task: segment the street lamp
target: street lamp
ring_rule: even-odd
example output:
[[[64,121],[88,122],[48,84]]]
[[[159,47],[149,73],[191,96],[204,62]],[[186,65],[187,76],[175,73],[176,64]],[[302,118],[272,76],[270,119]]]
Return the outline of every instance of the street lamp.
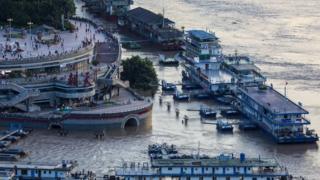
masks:
[[[9,42],[11,39],[11,24],[13,20],[12,18],[8,18],[7,20],[9,23]]]
[[[32,35],[31,28],[33,24],[33,22],[29,21],[27,24],[29,25],[29,29],[31,42],[32,42]]]
[[[31,28],[33,24],[34,23],[30,21],[26,23],[29,25],[30,35],[30,43],[31,47],[29,48],[32,48],[32,35]],[[27,47],[26,46],[26,48],[27,48]],[[30,53],[31,55],[31,52]]]

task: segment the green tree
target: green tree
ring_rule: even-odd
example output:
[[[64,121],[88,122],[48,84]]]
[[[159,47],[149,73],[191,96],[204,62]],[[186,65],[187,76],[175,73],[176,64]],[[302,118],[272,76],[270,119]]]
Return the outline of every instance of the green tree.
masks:
[[[127,80],[130,82],[130,86],[133,88],[143,90],[151,90],[151,92],[155,93],[158,87],[158,80],[157,75],[152,63],[149,59],[145,58],[142,58],[138,56],[134,56],[130,58],[129,58],[122,62],[123,70],[121,74],[121,79],[123,80]]]
[[[56,28],[61,28],[61,17],[63,14],[66,18],[74,15],[75,11],[75,5],[73,0],[0,0],[0,20],[1,24],[7,24],[7,19],[12,17],[13,21],[13,25],[24,27],[26,27],[28,21],[32,21],[35,24],[41,25],[42,24],[47,24],[52,26]]]

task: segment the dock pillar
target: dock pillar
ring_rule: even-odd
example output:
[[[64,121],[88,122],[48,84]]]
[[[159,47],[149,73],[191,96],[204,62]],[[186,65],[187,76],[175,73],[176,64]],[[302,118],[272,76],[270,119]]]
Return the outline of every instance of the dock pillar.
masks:
[[[162,105],[163,100],[161,95],[160,97],[159,95],[159,104]]]
[[[176,118],[178,118],[180,113],[179,109],[177,107],[175,113],[176,111]]]

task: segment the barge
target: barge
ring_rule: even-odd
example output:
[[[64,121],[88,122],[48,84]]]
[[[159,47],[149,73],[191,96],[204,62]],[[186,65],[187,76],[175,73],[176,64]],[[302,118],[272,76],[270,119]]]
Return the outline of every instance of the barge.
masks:
[[[251,87],[239,88],[239,91],[237,95],[238,103],[236,105],[240,111],[252,121],[261,127],[265,131],[278,143],[296,143],[313,142],[318,141],[319,138],[317,134],[312,130],[307,127],[311,122],[304,116],[309,113],[301,106],[293,102],[289,99],[272,88],[273,87],[265,86],[263,87]]]
[[[276,180],[288,180],[292,178],[286,168],[280,165],[275,159],[269,158],[247,158],[245,154],[241,153],[237,156],[233,154],[222,154],[213,157],[206,155],[200,155],[200,153],[193,155],[187,155],[174,151],[171,153],[165,149],[162,149],[161,146],[157,145],[156,151],[149,152],[150,156],[150,162],[139,163],[131,162],[126,162],[120,167],[116,168],[115,172],[116,176],[124,178],[125,180],[144,179],[149,180],[153,179],[158,180],[162,179],[199,180],[244,180],[254,180],[258,179],[263,180],[267,180],[271,179]]]
[[[8,172],[8,176],[12,177],[12,179],[32,180],[36,179],[43,180],[54,180],[59,179],[63,180],[68,179],[73,179],[71,175],[71,170],[72,172],[73,168],[77,166],[77,162],[72,162],[62,161],[62,163],[42,163],[20,162],[0,162],[0,169],[5,172]]]

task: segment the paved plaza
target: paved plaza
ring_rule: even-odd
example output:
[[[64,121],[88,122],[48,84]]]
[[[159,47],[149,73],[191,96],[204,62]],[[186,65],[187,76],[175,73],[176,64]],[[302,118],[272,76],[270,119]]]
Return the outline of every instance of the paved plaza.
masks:
[[[31,36],[29,30],[25,30],[26,35],[22,38],[12,38],[9,42],[7,38],[8,34],[4,29],[0,31],[0,60],[16,60],[33,57],[52,56],[65,54],[76,51],[80,49],[85,46],[88,42],[100,42],[109,41],[103,33],[96,29],[91,25],[87,23],[76,21],[71,21],[71,23],[75,25],[76,29],[73,33],[66,31],[55,31],[58,41],[53,44],[48,44],[40,43],[37,39],[37,34],[40,33],[39,31],[35,32],[39,28],[35,28],[31,30]],[[51,34],[43,32],[43,39],[47,40],[51,40],[55,37],[53,31]],[[16,30],[12,30],[13,34]]]

